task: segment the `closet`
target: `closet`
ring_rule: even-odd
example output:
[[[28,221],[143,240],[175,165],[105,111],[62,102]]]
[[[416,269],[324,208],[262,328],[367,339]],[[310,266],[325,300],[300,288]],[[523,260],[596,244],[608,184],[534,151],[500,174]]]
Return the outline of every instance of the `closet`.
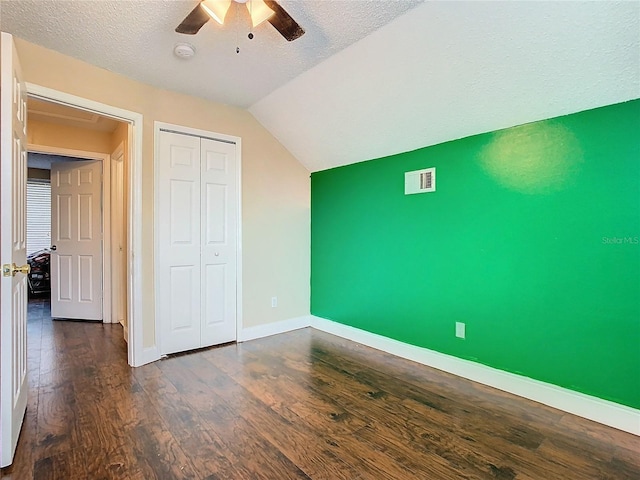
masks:
[[[236,340],[237,233],[239,218],[237,145],[233,142],[159,129],[157,138],[156,177],[156,307],[157,325],[160,331],[159,346],[162,355],[224,343]]]

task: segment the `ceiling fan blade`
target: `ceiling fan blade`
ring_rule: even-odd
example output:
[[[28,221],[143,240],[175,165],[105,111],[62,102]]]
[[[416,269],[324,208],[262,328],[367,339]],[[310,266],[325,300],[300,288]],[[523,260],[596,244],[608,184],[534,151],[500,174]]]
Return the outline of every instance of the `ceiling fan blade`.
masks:
[[[201,28],[204,24],[208,22],[210,18],[208,14],[202,9],[199,1],[196,6],[184,19],[181,23],[175,30],[178,33],[193,35],[197,33]]]
[[[266,5],[275,12],[268,20],[281,35],[288,41],[292,41],[304,35],[305,31],[275,0],[265,0]]]

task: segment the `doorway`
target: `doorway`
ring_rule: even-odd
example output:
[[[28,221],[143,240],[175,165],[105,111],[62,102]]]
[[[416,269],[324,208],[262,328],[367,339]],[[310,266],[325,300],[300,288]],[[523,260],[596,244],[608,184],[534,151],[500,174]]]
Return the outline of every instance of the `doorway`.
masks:
[[[102,172],[109,162],[107,156],[95,154],[96,159],[28,152],[27,164],[27,258],[32,270],[28,277],[29,295],[46,296],[50,298],[53,318],[111,322],[109,312],[114,300],[108,290],[103,292],[103,283],[109,279],[113,261],[107,253],[108,244],[103,245],[102,236],[109,226],[103,222],[103,206],[109,198],[103,195]],[[116,219],[112,217],[111,223],[122,223],[122,217]],[[120,281],[126,282],[126,277],[119,277]]]
[[[126,305],[126,299],[115,298],[124,291],[126,296],[126,268],[113,264],[110,240],[112,224],[116,224],[119,231],[126,231],[124,216],[116,218],[111,215],[111,152],[119,149],[121,163],[125,154],[122,146],[128,135],[128,127],[125,123],[65,105],[30,97],[27,102],[28,179],[36,177],[41,181],[47,176],[51,193],[51,209],[48,252],[50,272],[49,278],[52,316],[58,318],[112,322],[113,302]],[[35,215],[43,222],[40,212],[28,207],[28,214]],[[111,289],[116,281],[125,284],[125,288]],[[112,270],[117,270],[119,278],[112,278]]]
[[[0,321],[2,342],[0,364],[0,404],[2,408],[2,420],[0,424],[0,466],[11,464],[26,409],[27,374],[26,351],[27,276],[30,267],[26,263],[26,184],[28,139],[26,122],[27,108],[27,96],[72,107],[123,121],[128,124],[127,147],[131,159],[128,173],[128,248],[127,255],[128,313],[129,323],[128,364],[138,366],[158,358],[155,346],[144,351],[143,344],[141,267],[142,263],[142,204],[141,200],[142,182],[142,115],[137,113],[71,95],[55,90],[24,82],[16,49],[11,36],[2,31],[1,56],[0,120],[2,141],[0,160],[2,173],[0,177],[2,232],[0,236],[0,250],[3,256],[3,274]]]
[[[121,152],[125,159],[120,170],[123,176],[121,184],[123,194],[124,226],[122,234],[127,238],[117,246],[123,249],[119,256],[124,264],[121,268],[121,272],[125,277],[123,292],[126,297],[119,302],[119,309],[125,308],[125,314],[123,319],[124,335],[128,343],[127,351],[128,363],[132,366],[139,366],[157,359],[156,348],[143,348],[143,328],[141,315],[142,287],[141,265],[142,210],[141,196],[142,184],[141,170],[142,160],[142,115],[129,111],[33,84],[27,84],[27,91],[30,99],[44,102],[75,110],[80,122],[92,121],[96,116],[102,120],[118,122],[124,130],[120,143],[107,155],[110,159],[113,154]],[[78,151],[61,151],[61,147],[47,147],[47,151],[60,154],[86,157],[86,155],[75,155]],[[32,151],[38,151],[38,142],[43,139],[31,136],[28,147]],[[102,221],[107,225],[111,220],[109,202],[105,202],[104,207],[106,211]],[[108,235],[103,238],[105,254],[109,255],[111,239]],[[113,322],[112,306],[108,304],[106,319]],[[103,281],[103,289],[108,292],[112,287],[112,281]],[[110,178],[111,168],[104,168],[103,178]],[[105,196],[111,193],[110,189],[105,188]]]

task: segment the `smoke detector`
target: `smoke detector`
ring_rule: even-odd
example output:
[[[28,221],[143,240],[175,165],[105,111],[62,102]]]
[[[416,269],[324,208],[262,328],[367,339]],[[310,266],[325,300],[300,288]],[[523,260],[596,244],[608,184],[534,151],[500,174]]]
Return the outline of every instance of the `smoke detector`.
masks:
[[[195,54],[195,48],[193,45],[186,43],[177,43],[174,48],[174,54],[178,57],[184,59],[192,58]]]

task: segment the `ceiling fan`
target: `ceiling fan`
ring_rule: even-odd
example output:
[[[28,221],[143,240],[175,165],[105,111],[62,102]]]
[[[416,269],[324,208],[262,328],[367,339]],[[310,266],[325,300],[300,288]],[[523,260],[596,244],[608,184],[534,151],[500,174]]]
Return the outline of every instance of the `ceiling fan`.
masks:
[[[274,0],[201,0],[196,6],[185,18],[175,30],[178,33],[194,35],[212,18],[222,25],[226,15],[232,3],[246,4],[250,14],[253,28],[266,20],[288,41],[292,41],[302,36],[306,31]]]

